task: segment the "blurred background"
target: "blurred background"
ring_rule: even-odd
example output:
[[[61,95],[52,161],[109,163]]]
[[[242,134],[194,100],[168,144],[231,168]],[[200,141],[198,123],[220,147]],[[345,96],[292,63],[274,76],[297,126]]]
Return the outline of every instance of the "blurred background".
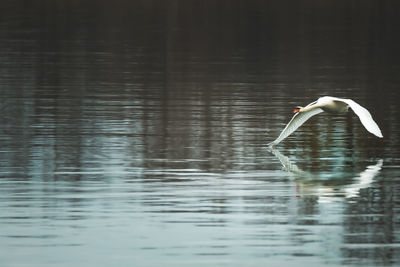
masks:
[[[396,265],[400,263],[399,227],[400,221],[399,145],[400,23],[398,1],[352,0],[257,1],[231,0],[159,0],[109,1],[53,0],[21,1],[2,0],[0,7],[0,266],[108,266],[112,265],[163,266],[247,266],[284,265],[296,261],[296,266],[353,265]],[[353,112],[343,115],[320,114],[309,121],[272,151],[265,145],[277,137],[291,117],[294,106],[305,105],[324,95],[351,98],[369,110],[383,132],[384,138],[380,139],[368,133]]]

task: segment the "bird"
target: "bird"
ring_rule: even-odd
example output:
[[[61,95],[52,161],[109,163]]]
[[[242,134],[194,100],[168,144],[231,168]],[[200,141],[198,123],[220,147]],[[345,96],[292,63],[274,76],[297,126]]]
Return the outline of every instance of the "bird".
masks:
[[[350,107],[358,117],[365,128],[369,132],[380,138],[383,138],[382,132],[377,124],[373,119],[369,111],[351,99],[347,99],[335,97],[328,96],[324,96],[319,98],[315,101],[311,103],[304,107],[300,106],[296,106],[294,110],[294,115],[287,125],[276,139],[268,144],[269,147],[273,147],[282,141],[296,130],[309,119],[313,116],[325,111],[329,113],[343,113],[347,112]]]
[[[280,151],[273,147],[268,147],[269,151],[279,160],[282,166],[282,169],[295,176],[296,182],[296,189],[299,188],[302,192],[301,188],[309,187],[314,189],[316,193],[320,194],[320,197],[324,197],[326,193],[336,192],[337,194],[337,189],[342,188],[345,194],[346,198],[354,197],[358,195],[360,190],[364,188],[370,187],[373,182],[374,177],[379,173],[382,167],[383,163],[383,159],[379,159],[375,165],[371,165],[367,166],[365,170],[352,179],[352,183],[345,182],[345,184],[337,183],[333,183],[334,187],[332,189],[332,184],[326,185],[320,185],[320,174],[310,172],[301,170],[299,167],[286,156],[281,153]],[[335,179],[335,177],[341,177],[342,173],[334,172],[324,178]]]

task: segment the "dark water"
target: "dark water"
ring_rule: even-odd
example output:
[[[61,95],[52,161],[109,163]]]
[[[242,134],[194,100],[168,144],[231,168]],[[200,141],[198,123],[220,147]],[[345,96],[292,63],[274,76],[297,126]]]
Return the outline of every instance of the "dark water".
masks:
[[[395,1],[175,1],[60,1],[1,1],[0,13],[0,266],[278,266],[400,265],[400,141],[400,105],[399,4]],[[352,98],[370,110],[383,132],[384,139],[378,139],[366,132],[355,115],[318,115],[271,152],[265,145],[278,135],[290,118],[294,106],[307,104],[324,95]]]

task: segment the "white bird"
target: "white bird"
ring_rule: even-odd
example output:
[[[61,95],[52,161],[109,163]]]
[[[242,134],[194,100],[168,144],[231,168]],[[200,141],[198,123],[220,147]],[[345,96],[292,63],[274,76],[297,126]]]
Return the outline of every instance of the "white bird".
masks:
[[[271,147],[279,143],[295,131],[311,117],[320,113],[324,111],[330,113],[343,113],[348,111],[349,107],[354,111],[359,118],[364,127],[371,133],[375,135],[380,138],[384,137],[381,132],[381,131],[376,123],[373,119],[369,111],[354,101],[350,99],[344,99],[335,97],[325,96],[309,104],[305,107],[297,106],[294,110],[295,114],[290,121],[283,130],[276,140],[268,144]]]

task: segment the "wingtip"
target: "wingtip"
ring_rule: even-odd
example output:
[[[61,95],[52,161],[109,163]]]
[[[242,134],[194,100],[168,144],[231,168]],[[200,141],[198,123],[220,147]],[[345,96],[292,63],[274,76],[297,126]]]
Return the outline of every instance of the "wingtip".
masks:
[[[271,142],[267,144],[267,146],[269,149],[273,149],[274,147],[277,143],[273,142]]]
[[[381,132],[380,131],[374,134],[379,138],[383,138],[383,136]]]

